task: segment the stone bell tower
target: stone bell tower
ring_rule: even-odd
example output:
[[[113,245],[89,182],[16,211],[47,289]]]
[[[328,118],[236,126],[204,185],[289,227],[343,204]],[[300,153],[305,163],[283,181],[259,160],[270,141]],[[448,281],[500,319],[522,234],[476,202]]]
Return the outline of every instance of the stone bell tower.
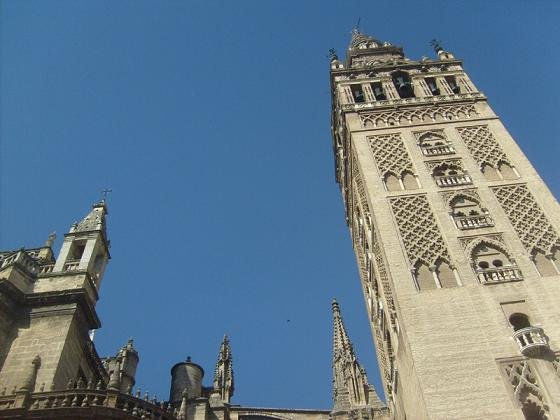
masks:
[[[480,92],[465,73],[462,62],[434,41],[437,58],[408,59],[401,48],[354,30],[344,62],[331,52],[332,130],[337,181],[340,187],[380,367],[386,399],[392,416],[397,419],[480,418],[505,419],[560,419],[560,213],[556,200]]]
[[[73,225],[65,236],[59,255],[55,260],[51,247],[55,237],[51,236],[44,247],[0,252],[0,388],[3,392],[27,393],[39,390],[59,390],[65,388],[69,380],[79,379],[85,382],[108,381],[107,374],[88,335],[89,331],[101,327],[95,309],[99,290],[105,267],[110,257],[106,228],[107,205],[102,201],[93,205],[89,215]]]

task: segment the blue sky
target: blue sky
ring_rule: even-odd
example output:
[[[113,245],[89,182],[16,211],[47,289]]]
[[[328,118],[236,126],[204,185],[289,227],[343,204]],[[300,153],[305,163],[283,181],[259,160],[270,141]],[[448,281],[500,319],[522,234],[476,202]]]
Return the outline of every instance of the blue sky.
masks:
[[[298,1],[4,1],[0,3],[1,68],[0,79],[0,249],[40,246],[54,229],[60,234],[55,249],[73,221],[84,216],[105,187],[113,188],[109,200],[109,231],[112,257],[102,288],[98,309],[103,325],[94,338],[100,355],[111,355],[132,336],[141,355],[136,385],[167,400],[171,366],[189,356],[204,367],[208,386],[223,333],[231,335],[236,379],[235,403],[260,406],[331,408],[331,297],[339,298],[349,333],[373,383],[380,389],[372,343],[338,188],[334,180],[329,127],[330,100],[327,52],[333,46],[343,57],[352,27],[360,17],[362,31],[402,46],[410,59],[433,54],[428,44],[433,37],[465,62],[465,68],[556,195],[560,192],[557,167],[559,144],[557,67],[559,63],[557,20],[560,2],[488,1]]]

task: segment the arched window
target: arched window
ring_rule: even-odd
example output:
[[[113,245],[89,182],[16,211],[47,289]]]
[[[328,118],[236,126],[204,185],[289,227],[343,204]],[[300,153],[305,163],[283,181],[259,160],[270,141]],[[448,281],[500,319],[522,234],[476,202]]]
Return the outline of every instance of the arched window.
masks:
[[[398,93],[401,98],[409,98],[414,97],[414,93],[412,85],[410,78],[406,72],[400,71],[393,73],[392,78],[393,82]]]
[[[452,154],[456,152],[449,143],[443,136],[433,133],[426,133],[419,137],[419,141],[418,143],[422,151],[425,156],[434,156]]]
[[[498,168],[499,171],[503,179],[510,180],[516,179],[519,178],[518,174],[512,166],[506,162],[500,162]]]
[[[493,222],[486,209],[481,208],[480,204],[473,198],[462,195],[458,195],[450,201],[450,213],[456,225],[460,229],[472,229],[493,226]]]
[[[438,186],[443,187],[454,186],[458,185],[471,184],[472,182],[469,175],[464,172],[462,168],[458,165],[451,163],[442,163],[434,168],[432,174]]]
[[[410,172],[406,171],[405,170],[402,177],[402,181],[403,185],[406,190],[411,190],[418,189],[418,183],[415,176]]]
[[[481,283],[494,283],[508,281],[522,280],[521,274],[516,265],[504,251],[492,244],[482,242],[473,249],[471,257],[473,266]]]
[[[489,164],[486,163],[482,165],[481,170],[487,180],[491,181],[495,181],[500,180],[502,179],[499,173],[496,168]]]
[[[458,287],[458,285],[454,273],[449,264],[445,261],[440,259],[436,263],[436,274],[442,288]]]
[[[541,250],[535,250],[532,254],[532,258],[535,265],[540,275],[544,277],[553,276],[559,274],[557,269],[554,263],[554,253],[547,257]]]
[[[384,180],[387,191],[398,191],[402,190],[402,187],[398,177],[395,175],[391,173],[387,173],[384,178]]]
[[[419,290],[429,290],[437,288],[434,276],[432,272],[426,264],[418,262],[415,266],[414,274],[416,281]]]

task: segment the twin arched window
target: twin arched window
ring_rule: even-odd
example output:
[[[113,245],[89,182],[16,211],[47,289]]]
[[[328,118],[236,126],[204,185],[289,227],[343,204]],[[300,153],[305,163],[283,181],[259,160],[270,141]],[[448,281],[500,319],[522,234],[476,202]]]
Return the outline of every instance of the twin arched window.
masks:
[[[481,168],[482,173],[483,173],[487,180],[491,181],[506,180],[511,180],[519,178],[519,175],[513,166],[508,163],[504,161],[500,161],[496,167],[488,163],[484,163]]]
[[[413,273],[417,286],[419,290],[429,290],[439,288],[444,288],[457,287],[458,285],[454,271],[451,267],[448,262],[440,258],[436,261],[435,265],[430,267],[426,263],[419,261],[415,264]]]

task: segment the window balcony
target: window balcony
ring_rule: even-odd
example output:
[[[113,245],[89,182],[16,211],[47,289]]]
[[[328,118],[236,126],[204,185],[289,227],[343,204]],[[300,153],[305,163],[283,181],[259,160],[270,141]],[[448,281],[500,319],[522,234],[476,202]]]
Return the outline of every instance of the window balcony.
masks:
[[[520,349],[521,353],[527,356],[532,356],[540,354],[548,348],[548,340],[542,328],[533,326],[529,326],[518,330],[514,332],[513,337]]]
[[[455,175],[450,175],[434,176],[436,184],[441,187],[450,187],[455,186],[472,184],[472,180],[468,174],[453,174]]]
[[[455,152],[454,148],[450,145],[436,145],[432,146],[422,146],[422,151],[424,155],[429,157],[445,155],[454,154]]]
[[[518,268],[509,266],[511,267],[506,267],[488,268],[484,269],[478,268],[476,270],[477,276],[481,284],[493,284],[497,283],[515,281],[520,281],[524,279],[521,272]]]
[[[470,215],[466,216],[453,216],[453,218],[457,227],[462,230],[481,228],[494,226],[493,221],[490,216],[486,215]]]

